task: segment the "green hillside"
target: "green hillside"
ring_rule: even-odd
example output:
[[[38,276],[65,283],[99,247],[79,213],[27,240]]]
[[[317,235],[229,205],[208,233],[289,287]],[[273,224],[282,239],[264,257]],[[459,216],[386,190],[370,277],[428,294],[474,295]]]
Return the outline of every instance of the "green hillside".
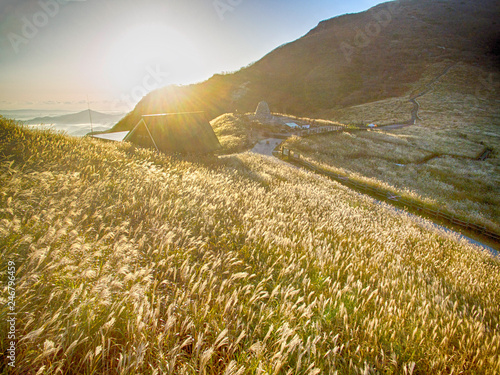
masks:
[[[9,370],[6,355],[0,361],[0,374],[309,374],[390,373],[437,374],[441,373],[492,374],[500,372],[500,263],[498,258],[446,235],[420,227],[414,221],[326,179],[250,153],[213,160],[179,159],[124,144],[111,144],[22,128],[8,120],[0,119],[0,334],[0,351],[6,354],[9,306],[7,296],[8,262],[15,263],[16,367]]]

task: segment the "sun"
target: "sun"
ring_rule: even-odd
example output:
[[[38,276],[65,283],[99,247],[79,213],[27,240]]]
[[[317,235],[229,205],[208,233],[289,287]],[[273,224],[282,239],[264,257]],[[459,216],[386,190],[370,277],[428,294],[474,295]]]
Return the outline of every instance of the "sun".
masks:
[[[124,31],[117,37],[110,41],[107,55],[105,59],[106,73],[111,84],[120,91],[127,91],[144,81],[152,70],[162,72],[154,77],[156,85],[160,87],[172,83],[179,83],[187,78],[195,70],[199,67],[201,58],[195,44],[187,37],[177,30],[162,24],[151,24],[136,25]]]

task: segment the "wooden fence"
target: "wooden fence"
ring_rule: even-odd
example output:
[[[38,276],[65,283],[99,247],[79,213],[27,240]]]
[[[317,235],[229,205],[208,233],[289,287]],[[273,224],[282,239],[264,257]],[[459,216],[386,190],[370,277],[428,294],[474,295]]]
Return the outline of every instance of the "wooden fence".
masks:
[[[325,127],[313,128],[309,129],[300,131],[297,135],[301,137],[305,137],[311,135],[326,133],[331,132],[336,132],[345,131],[347,127],[343,126],[323,126]]]
[[[294,163],[319,174],[325,175],[349,187],[395,205],[404,207],[414,212],[445,221],[463,229],[477,233],[486,237],[500,244],[500,234],[494,232],[483,226],[472,223],[469,221],[464,221],[440,208],[436,211],[422,204],[397,195],[392,192],[357,181],[350,178],[327,170],[312,164],[304,160],[299,153],[293,151],[287,148],[282,147],[277,154],[282,159]]]

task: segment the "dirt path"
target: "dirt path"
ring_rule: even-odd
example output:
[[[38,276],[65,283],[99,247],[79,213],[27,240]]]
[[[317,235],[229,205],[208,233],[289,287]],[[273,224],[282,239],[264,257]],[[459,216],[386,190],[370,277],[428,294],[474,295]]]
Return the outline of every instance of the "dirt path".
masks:
[[[425,90],[421,92],[414,96],[410,97],[410,101],[414,106],[413,111],[412,109],[411,116],[410,125],[416,125],[417,120],[421,120],[419,117],[418,113],[420,109],[420,105],[417,99],[425,95],[430,92],[433,88],[432,86],[448,73],[450,69],[457,65],[455,64],[449,66],[440,74],[432,81],[428,84],[426,86]]]
[[[417,99],[429,93],[433,88],[432,86],[436,83],[452,69],[456,64],[454,64],[449,66],[441,73],[436,77],[430,83],[426,85],[424,91],[421,92],[413,96],[410,95],[409,101],[413,104],[413,108],[411,112],[411,119],[406,123],[381,126],[378,128],[385,129],[398,129],[414,125],[417,123],[417,120],[421,120],[419,116],[420,104]]]

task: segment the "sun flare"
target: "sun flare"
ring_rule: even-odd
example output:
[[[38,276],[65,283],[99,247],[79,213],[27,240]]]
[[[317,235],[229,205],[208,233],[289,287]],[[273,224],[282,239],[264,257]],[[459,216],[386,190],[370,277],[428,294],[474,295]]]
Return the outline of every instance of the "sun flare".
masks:
[[[144,24],[134,26],[120,34],[111,45],[106,58],[107,72],[111,84],[121,90],[127,90],[143,81],[150,70],[162,71],[159,77],[155,77],[157,86],[162,86],[176,81],[178,76],[184,76],[197,67],[200,60],[195,44],[188,38],[177,30],[158,24]]]

